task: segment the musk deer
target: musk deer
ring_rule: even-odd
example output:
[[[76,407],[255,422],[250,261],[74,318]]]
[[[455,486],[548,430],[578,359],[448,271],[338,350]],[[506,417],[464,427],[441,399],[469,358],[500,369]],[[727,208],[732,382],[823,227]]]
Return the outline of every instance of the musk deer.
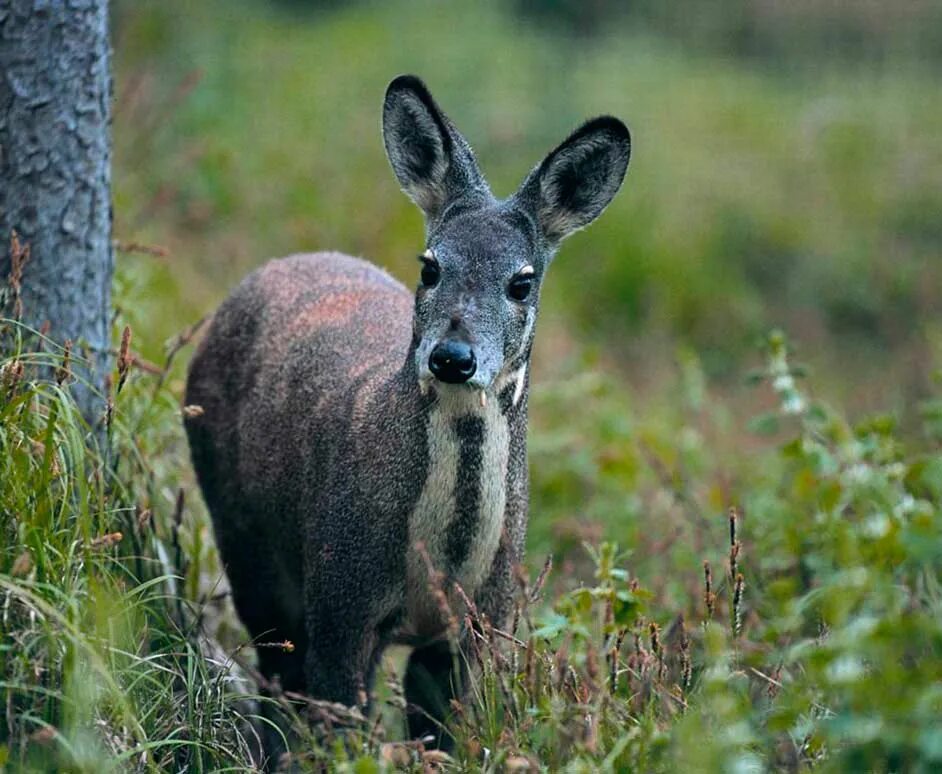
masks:
[[[448,742],[441,729],[456,685],[443,608],[430,589],[430,563],[445,579],[442,587],[449,595],[457,583],[494,625],[502,625],[513,602],[513,566],[522,560],[528,507],[527,432],[528,369],[541,286],[560,240],[596,219],[620,188],[629,161],[630,135],[622,121],[606,116],[587,121],[534,168],[514,195],[501,200],[492,195],[468,144],[417,77],[401,75],[390,83],[383,103],[383,136],[389,161],[402,189],[425,214],[426,237],[418,252],[422,273],[415,294],[373,264],[338,253],[303,254],[272,261],[248,276],[219,308],[190,366],[185,402],[204,408],[185,420],[191,451],[239,615],[253,637],[294,642],[294,652],[260,649],[260,671],[286,688],[351,706],[363,700],[382,649],[393,642],[412,646],[404,681],[410,734]]]

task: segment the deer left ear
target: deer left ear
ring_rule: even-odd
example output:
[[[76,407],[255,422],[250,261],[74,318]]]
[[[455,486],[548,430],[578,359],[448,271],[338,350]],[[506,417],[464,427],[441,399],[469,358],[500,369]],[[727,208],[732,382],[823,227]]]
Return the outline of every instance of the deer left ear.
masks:
[[[587,225],[599,216],[618,191],[624,178],[630,158],[630,134],[624,123],[614,117],[605,116],[589,120],[549,154],[546,158],[525,180],[515,198],[520,205],[527,208],[535,217],[546,239],[554,244]]]
[[[467,142],[436,103],[424,83],[415,76],[406,75],[395,78],[388,86],[383,107],[383,136],[388,158],[402,189],[424,212],[428,221],[434,222],[449,203],[460,197],[489,191]]]

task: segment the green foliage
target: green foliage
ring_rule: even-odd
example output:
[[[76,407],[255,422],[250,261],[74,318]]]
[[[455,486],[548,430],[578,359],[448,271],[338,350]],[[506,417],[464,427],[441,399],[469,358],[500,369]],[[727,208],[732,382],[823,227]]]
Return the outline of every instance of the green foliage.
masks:
[[[292,728],[297,765],[356,771],[458,766],[496,770],[646,771],[799,769],[850,770],[931,770],[942,762],[942,511],[942,456],[935,447],[908,451],[891,418],[880,415],[851,425],[837,412],[809,398],[780,333],[768,338],[766,366],[753,380],[776,395],[777,442],[764,442],[756,463],[739,470],[732,495],[743,509],[688,525],[690,537],[649,553],[640,545],[623,554],[611,541],[555,547],[560,570],[521,577],[516,612],[508,631],[497,631],[472,609],[462,612],[471,635],[471,698],[456,707],[451,726],[458,742],[454,758],[400,743],[402,692],[391,664],[377,694],[382,709],[374,722],[342,707],[309,701],[280,702]],[[5,543],[0,560],[3,631],[0,653],[6,722],[0,729],[0,753],[13,770],[162,770],[249,768],[260,721],[249,723],[261,700],[247,695],[252,666],[239,655],[247,643],[223,625],[203,625],[219,575],[202,512],[188,509],[178,489],[181,461],[177,402],[165,374],[132,373],[101,433],[88,428],[69,396],[70,368],[54,345],[26,331],[30,352],[21,330],[2,368],[0,512]],[[612,470],[634,469],[638,502],[665,500],[682,516],[711,510],[699,502],[705,480],[721,465],[701,443],[673,450],[673,427],[637,434],[620,397],[587,378],[568,389],[598,396],[595,436],[619,441],[606,452]],[[687,423],[710,406],[692,364],[686,363]],[[535,467],[536,526],[559,472]],[[640,506],[627,515],[639,531],[655,530],[658,515]],[[614,482],[582,494],[604,512]],[[692,557],[690,544],[703,546],[703,556]],[[631,463],[612,460],[620,447]]]
[[[573,0],[514,0],[513,5],[522,16],[553,22],[558,30],[572,34],[593,34],[613,25],[633,25],[677,39],[695,50],[754,59],[779,65],[803,66],[837,58],[851,62],[873,62],[888,57],[937,61],[942,57],[942,11],[934,4],[858,3],[853,0],[833,0],[827,3],[802,0],[779,5],[765,3],[760,0],[714,0],[708,4],[691,0],[662,3],[652,0],[636,0],[628,4],[614,0],[595,0],[588,4]]]
[[[630,120],[636,148],[625,190],[598,224],[562,249],[545,288],[531,399],[531,568],[521,574],[517,613],[508,631],[496,631],[471,610],[473,691],[451,721],[458,743],[454,761],[402,740],[401,664],[391,657],[376,687],[376,718],[317,702],[274,700],[287,718],[299,768],[360,772],[396,770],[743,771],[930,771],[942,768],[942,398],[932,398],[932,367],[942,361],[939,247],[942,205],[937,180],[942,133],[938,78],[912,57],[870,66],[775,69],[782,50],[794,57],[797,28],[759,26],[738,39],[730,16],[685,23],[687,4],[632,7],[675,41],[610,22],[574,39],[508,13],[505,3],[330,3],[312,13],[245,0],[116,2],[115,222],[118,239],[165,245],[167,250],[119,249],[118,316],[135,324],[134,363],[106,424],[89,429],[75,410],[61,348],[7,322],[0,359],[0,769],[19,770],[246,770],[262,726],[250,645],[235,618],[185,450],[179,418],[187,326],[209,311],[238,277],[269,255],[333,247],[375,258],[411,283],[422,224],[387,172],[377,128],[380,93],[391,74],[418,71],[473,142],[498,194],[510,191],[542,154],[586,115],[611,111]],[[815,378],[812,392],[781,334],[762,335],[775,324],[794,332]],[[731,49],[755,57],[755,39],[772,46],[761,66],[724,56]],[[904,39],[875,27],[866,31],[888,53]],[[802,4],[823,40],[842,31]],[[765,361],[741,385],[760,339]],[[533,578],[547,553],[555,567]]]
[[[778,332],[768,339],[766,367],[760,377],[776,396],[784,442],[762,453],[761,464],[736,484],[744,509],[730,512],[726,573],[706,569],[711,580],[672,603],[666,589],[645,591],[643,572],[631,575],[620,567],[651,565],[617,553],[612,542],[588,549],[596,579],[564,592],[531,623],[526,592],[516,618],[510,657],[486,645],[479,705],[461,715],[469,749],[490,748],[500,763],[520,759],[554,770],[728,771],[818,768],[835,771],[931,771],[940,765],[942,662],[942,512],[939,508],[942,458],[938,450],[907,453],[891,418],[878,416],[851,426],[840,414],[808,397],[789,361],[784,339]],[[681,550],[665,561],[671,573],[699,580],[698,564],[685,561]]]
[[[174,480],[166,471],[179,464],[177,457],[160,460],[178,412],[166,389],[131,378],[125,389],[109,397],[109,412],[96,427],[88,427],[69,394],[77,356],[11,321],[1,321],[4,357],[0,361],[0,664],[3,721],[0,725],[0,758],[10,770],[40,771],[58,769],[77,771],[213,769],[247,759],[249,742],[241,713],[246,703],[236,690],[227,663],[205,648],[191,605],[179,594],[187,571],[200,575],[195,553],[183,561],[185,534],[163,491]]]

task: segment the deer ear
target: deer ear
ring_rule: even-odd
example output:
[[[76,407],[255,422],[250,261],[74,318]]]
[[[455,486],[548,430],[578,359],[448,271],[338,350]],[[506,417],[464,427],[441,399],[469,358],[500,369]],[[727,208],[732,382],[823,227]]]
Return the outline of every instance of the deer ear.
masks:
[[[422,209],[428,218],[434,220],[451,200],[471,190],[487,190],[468,144],[435,102],[424,83],[417,76],[403,75],[393,80],[387,88],[383,109],[383,135],[386,152],[395,175],[405,193]]]
[[[575,231],[586,226],[600,215],[618,191],[624,178],[630,158],[630,134],[626,126],[617,118],[605,116],[589,120],[547,156],[544,160],[526,179],[516,197],[517,201],[533,213],[546,239],[552,243],[557,243]]]

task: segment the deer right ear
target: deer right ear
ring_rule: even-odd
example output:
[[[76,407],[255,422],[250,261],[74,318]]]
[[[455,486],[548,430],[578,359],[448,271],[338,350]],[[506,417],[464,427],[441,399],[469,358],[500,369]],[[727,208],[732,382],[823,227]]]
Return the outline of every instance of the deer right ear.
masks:
[[[383,109],[383,135],[386,152],[393,170],[403,190],[424,212],[429,220],[436,219],[450,200],[461,195],[468,189],[486,188],[468,145],[437,105],[423,82],[414,75],[402,75],[393,80],[387,88]]]
[[[620,188],[628,166],[631,147],[630,134],[626,126],[615,117],[603,116],[585,123],[549,154],[543,162],[527,177],[516,196],[517,201],[530,210],[535,216],[546,239],[552,244],[556,244],[573,232],[587,225],[600,215]]]

